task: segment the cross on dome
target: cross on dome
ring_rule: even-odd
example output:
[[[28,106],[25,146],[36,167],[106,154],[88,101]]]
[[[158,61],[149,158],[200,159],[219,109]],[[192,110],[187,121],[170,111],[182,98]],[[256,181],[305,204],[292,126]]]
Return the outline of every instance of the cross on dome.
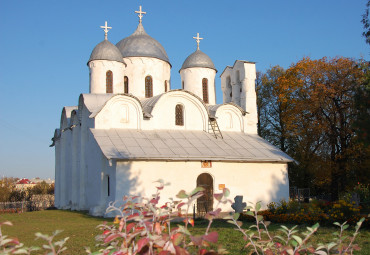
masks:
[[[197,33],[197,37],[193,37],[193,39],[196,39],[197,45],[197,50],[199,50],[199,46],[200,40],[204,39],[205,38],[200,38],[199,35],[199,33]]]
[[[139,6],[139,11],[135,11],[135,13],[138,13],[139,21],[139,23],[142,23],[142,18],[144,13],[145,14],[147,13],[142,11],[142,6]]]
[[[108,27],[107,22],[106,20],[105,22],[105,26],[101,26],[99,27],[104,28],[105,36],[105,40],[107,40],[107,36],[109,29],[112,29],[112,27]]]

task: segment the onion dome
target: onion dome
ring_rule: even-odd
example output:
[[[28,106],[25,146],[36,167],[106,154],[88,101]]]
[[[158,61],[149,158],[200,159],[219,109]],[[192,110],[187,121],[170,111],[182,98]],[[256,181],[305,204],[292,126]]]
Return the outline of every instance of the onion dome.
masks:
[[[122,55],[118,48],[107,40],[104,40],[96,46],[92,52],[89,61],[88,59],[88,63],[93,60],[107,60],[112,61],[123,62]]]
[[[107,37],[108,31],[113,27],[108,27],[107,22],[106,20],[105,22],[105,26],[101,26],[99,27],[104,28],[105,35],[105,39],[94,48],[90,56],[90,58],[87,64],[91,61],[94,60],[105,60],[121,62],[123,63],[122,55],[118,48],[116,46],[109,42]]]
[[[165,50],[161,44],[156,40],[150,36],[146,33],[143,26],[141,22],[140,22],[136,30],[133,34],[128,37],[123,39],[115,45],[120,51],[123,57],[150,57],[160,59],[170,64],[169,59]]]
[[[214,69],[217,73],[217,70],[214,65],[214,64],[209,56],[198,49],[196,51],[187,57],[182,66],[180,70],[193,67],[198,67]]]

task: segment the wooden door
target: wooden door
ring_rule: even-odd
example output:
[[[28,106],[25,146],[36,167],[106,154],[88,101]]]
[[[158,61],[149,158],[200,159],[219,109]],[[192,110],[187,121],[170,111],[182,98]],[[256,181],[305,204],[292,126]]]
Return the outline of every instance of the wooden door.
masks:
[[[197,211],[199,216],[203,216],[208,212],[213,210],[213,179],[211,175],[207,173],[203,173],[198,176],[197,181],[197,187],[202,187],[206,190],[203,191],[204,195],[201,197],[197,199]]]

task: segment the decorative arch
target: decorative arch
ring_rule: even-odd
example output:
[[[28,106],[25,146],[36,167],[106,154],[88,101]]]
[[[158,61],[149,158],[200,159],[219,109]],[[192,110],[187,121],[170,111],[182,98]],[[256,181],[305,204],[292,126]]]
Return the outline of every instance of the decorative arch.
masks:
[[[102,108],[96,113],[91,115],[90,118],[95,118],[95,122],[96,128],[124,128],[141,129],[142,107],[140,103],[137,99],[130,96],[124,95],[117,95],[108,100]]]
[[[204,215],[208,212],[213,211],[213,177],[208,173],[202,173],[197,177],[196,186],[204,188],[204,192],[203,190],[204,195],[201,197],[197,199],[197,209],[198,215]]]
[[[175,108],[175,125],[180,126],[184,126],[184,106],[181,104],[177,104]]]
[[[225,129],[229,131],[242,131],[244,130],[243,117],[243,113],[241,108],[236,106],[233,104],[223,104],[217,108],[215,115],[218,119],[218,123],[221,129]]]
[[[153,97],[153,80],[151,76],[146,76],[145,79],[145,97],[148,98]]]
[[[113,74],[111,70],[108,70],[106,73],[106,93],[113,93]]]
[[[209,113],[208,108],[200,97],[188,91],[180,90],[171,90],[167,93],[161,94],[156,96],[156,100],[150,100],[150,104],[144,106],[152,116],[163,115],[163,107],[167,107],[168,110],[168,102],[172,100],[177,102],[171,105],[173,110],[177,104],[181,103],[186,101],[196,108],[199,113],[201,120],[200,120],[203,130],[206,131],[208,127]],[[184,126],[189,118],[185,116],[186,112],[184,110]],[[193,113],[189,113],[189,115]],[[163,124],[159,124],[160,126]]]
[[[208,80],[207,78],[203,78],[202,81],[202,85],[203,97],[203,101],[208,104],[209,103],[208,88]]]
[[[127,76],[124,76],[124,93],[128,94],[129,92],[129,80]]]

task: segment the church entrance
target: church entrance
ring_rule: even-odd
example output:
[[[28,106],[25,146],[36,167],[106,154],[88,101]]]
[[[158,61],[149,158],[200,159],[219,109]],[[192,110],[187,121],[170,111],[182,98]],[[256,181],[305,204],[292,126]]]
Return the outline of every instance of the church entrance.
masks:
[[[208,212],[213,210],[213,179],[211,175],[207,173],[203,173],[198,176],[197,181],[197,187],[202,187],[206,190],[203,191],[204,195],[201,197],[197,199],[197,212],[199,216],[203,216]]]

